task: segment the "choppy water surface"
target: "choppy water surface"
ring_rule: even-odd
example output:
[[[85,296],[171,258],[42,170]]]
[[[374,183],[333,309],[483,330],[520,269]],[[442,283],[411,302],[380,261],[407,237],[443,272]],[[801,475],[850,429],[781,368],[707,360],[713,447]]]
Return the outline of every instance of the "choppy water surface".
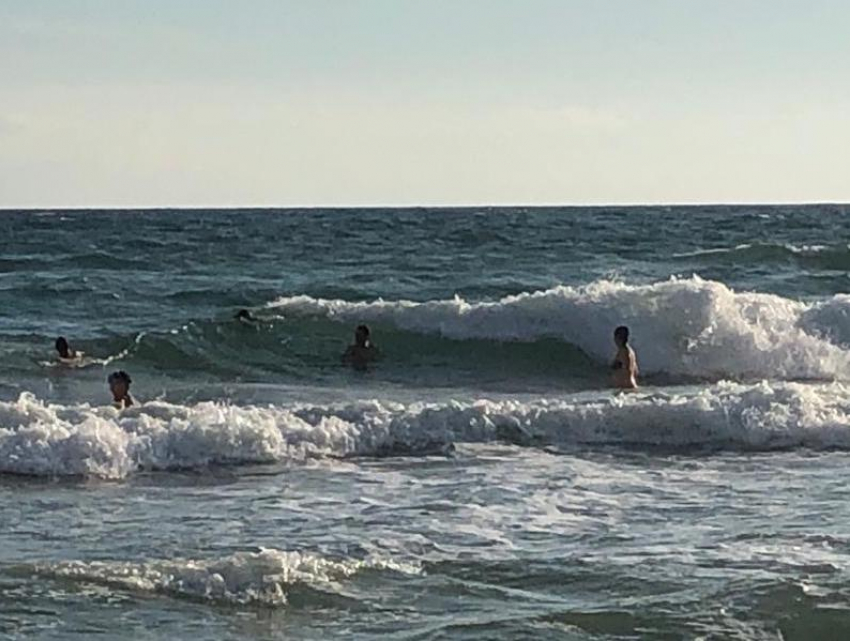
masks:
[[[848,294],[850,209],[838,206],[574,209],[47,212],[0,212],[0,636],[43,639],[134,638],[490,638],[841,639],[850,634],[850,507],[850,298]],[[616,395],[606,390],[613,326],[630,325],[646,383],[638,394]],[[359,322],[369,322],[384,358],[365,374],[341,367],[338,357]],[[120,413],[108,406],[104,376],[116,367],[131,371],[140,405]],[[61,333],[91,359],[80,368],[57,367],[50,348]],[[231,319],[237,308],[249,307],[260,321],[249,326]]]

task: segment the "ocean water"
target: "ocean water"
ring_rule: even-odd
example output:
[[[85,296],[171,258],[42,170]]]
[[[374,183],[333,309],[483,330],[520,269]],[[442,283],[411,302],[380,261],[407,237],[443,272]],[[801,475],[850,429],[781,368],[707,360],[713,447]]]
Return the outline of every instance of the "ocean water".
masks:
[[[537,639],[850,639],[850,294],[850,206],[730,206],[726,207],[60,211],[0,212],[0,639]],[[629,324],[642,373],[640,392],[620,395],[608,389],[613,327]],[[365,373],[341,366],[340,355],[360,322],[368,322],[383,358]],[[110,406],[105,377],[119,367],[130,372],[138,405],[120,413]],[[52,345],[60,333],[87,356],[78,368],[56,364]],[[232,318],[244,306],[260,320],[247,325]]]

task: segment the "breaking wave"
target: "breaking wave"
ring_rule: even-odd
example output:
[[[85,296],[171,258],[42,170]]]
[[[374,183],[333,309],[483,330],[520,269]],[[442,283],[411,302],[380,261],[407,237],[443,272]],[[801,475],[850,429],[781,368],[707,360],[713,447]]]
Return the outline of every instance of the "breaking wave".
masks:
[[[36,574],[52,578],[99,585],[131,591],[156,593],[180,597],[240,604],[285,605],[292,590],[305,589],[333,594],[338,592],[342,582],[363,571],[390,571],[407,574],[416,574],[420,571],[416,566],[378,558],[334,560],[311,554],[262,548],[259,552],[242,552],[217,559],[195,560],[162,560],[139,563],[121,562],[91,562],[75,561],[38,564],[33,568]]]
[[[613,328],[623,323],[630,326],[642,371],[709,380],[735,379],[850,380],[850,295],[839,295],[810,304],[764,293],[737,292],[723,284],[694,277],[646,285],[629,285],[605,280],[579,287],[564,286],[511,296],[492,302],[468,302],[461,298],[423,302],[389,301],[354,302],[298,296],[280,298],[268,306],[285,317],[317,317],[350,324],[360,322],[460,340],[477,339],[532,342],[551,337],[574,345],[600,363],[611,358]]]
[[[121,479],[137,471],[200,468],[211,465],[297,461],[319,457],[420,455],[450,452],[456,444],[501,440],[523,446],[653,448],[671,448],[688,453],[720,449],[765,451],[791,448],[850,449],[850,386],[840,383],[761,383],[752,385],[723,383],[701,388],[667,388],[665,392],[622,394],[602,393],[531,401],[509,400],[408,404],[372,401],[335,406],[239,406],[208,402],[185,406],[156,401],[120,412],[110,407],[49,405],[25,393],[17,401],[0,403],[0,472],[44,476],[93,476]]]

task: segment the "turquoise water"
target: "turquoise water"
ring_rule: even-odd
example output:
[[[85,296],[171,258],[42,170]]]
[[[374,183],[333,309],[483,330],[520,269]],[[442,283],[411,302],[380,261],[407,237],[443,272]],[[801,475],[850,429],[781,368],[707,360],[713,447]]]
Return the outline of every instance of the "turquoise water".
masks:
[[[103,638],[532,638],[844,638],[850,629],[850,538],[846,535],[850,428],[850,217],[850,206],[731,207],[1,212],[0,226],[0,633],[10,638],[76,639]],[[612,329],[628,323],[642,369],[643,390],[623,397],[607,390]],[[360,322],[368,323],[384,357],[366,373],[344,368],[339,357]],[[132,373],[138,406],[120,413],[110,407],[104,377],[118,367]],[[79,368],[56,365],[51,344],[61,333],[88,356]],[[232,319],[243,306],[259,319],[250,325]]]

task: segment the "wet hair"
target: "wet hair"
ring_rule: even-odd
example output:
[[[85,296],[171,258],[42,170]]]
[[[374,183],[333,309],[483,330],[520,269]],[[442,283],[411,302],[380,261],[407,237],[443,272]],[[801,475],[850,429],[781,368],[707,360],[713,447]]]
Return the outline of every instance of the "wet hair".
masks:
[[[61,355],[67,353],[71,349],[66,338],[61,336],[56,339],[55,343],[55,347],[57,351]]]
[[[132,382],[132,380],[128,373],[122,370],[111,373],[108,377],[107,381],[110,385],[114,382],[121,381],[125,383],[129,387]]]
[[[241,309],[236,313],[235,318],[241,320],[254,320],[254,318],[248,309]]]
[[[370,342],[370,330],[368,326],[364,324],[359,324],[355,329],[355,342],[359,345],[362,341],[362,346],[368,346]]]
[[[629,327],[620,325],[616,328],[614,332],[614,338],[622,338],[623,342],[627,343],[629,339]]]

